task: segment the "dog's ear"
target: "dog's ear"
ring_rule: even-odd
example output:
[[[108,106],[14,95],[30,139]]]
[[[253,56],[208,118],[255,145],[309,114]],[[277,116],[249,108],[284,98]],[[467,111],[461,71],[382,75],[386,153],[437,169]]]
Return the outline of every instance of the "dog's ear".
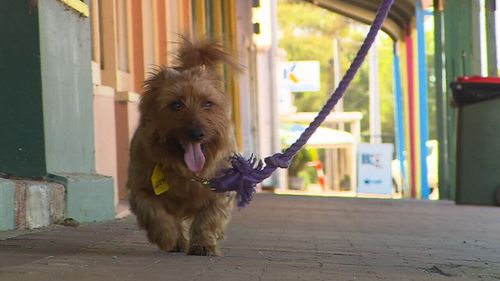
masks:
[[[147,119],[150,115],[155,113],[154,110],[158,95],[168,82],[170,80],[174,80],[180,75],[179,71],[173,68],[167,67],[157,67],[150,72],[147,79],[143,82],[143,91],[140,102],[139,107],[140,115]]]
[[[220,64],[225,64],[230,67],[235,71],[239,72],[242,68],[230,54],[223,50],[223,46],[218,42],[216,40],[202,39],[192,42],[185,37],[181,37],[183,42],[181,44],[176,57],[178,67],[183,70],[199,66],[211,67]]]

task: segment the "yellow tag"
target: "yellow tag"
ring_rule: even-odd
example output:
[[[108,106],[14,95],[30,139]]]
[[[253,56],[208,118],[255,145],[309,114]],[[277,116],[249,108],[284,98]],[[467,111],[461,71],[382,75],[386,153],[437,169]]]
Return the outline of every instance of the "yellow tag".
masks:
[[[151,177],[151,181],[153,186],[154,192],[157,196],[169,190],[170,188],[169,184],[166,182],[165,177],[161,169],[161,168],[160,164],[157,164],[154,169]]]

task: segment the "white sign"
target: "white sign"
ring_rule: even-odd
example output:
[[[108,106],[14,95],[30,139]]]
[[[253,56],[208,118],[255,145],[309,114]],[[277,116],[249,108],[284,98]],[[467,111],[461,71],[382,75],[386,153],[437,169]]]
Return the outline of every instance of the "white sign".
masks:
[[[280,114],[288,114],[296,112],[296,108],[293,104],[292,96],[291,93],[287,87],[278,87],[278,110]]]
[[[393,144],[373,144],[363,143],[358,145],[358,193],[367,194],[388,195],[392,195],[392,187],[391,164],[393,149]]]
[[[279,86],[284,87],[288,87],[291,92],[311,92],[320,90],[320,65],[319,61],[291,61],[287,62],[282,62],[278,64],[278,70]]]

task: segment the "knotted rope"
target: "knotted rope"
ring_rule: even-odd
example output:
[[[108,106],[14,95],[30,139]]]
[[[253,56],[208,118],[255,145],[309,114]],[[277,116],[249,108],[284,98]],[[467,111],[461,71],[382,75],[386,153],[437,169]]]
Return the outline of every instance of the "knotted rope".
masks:
[[[370,48],[376,37],[376,36],[389,12],[394,0],[383,0],[379,7],[375,18],[364,41],[346,73],[340,82],[337,88],[331,95],[319,113],[309,126],[293,144],[282,153],[277,153],[264,159],[265,165],[253,156],[247,159],[240,155],[234,155],[231,160],[232,168],[225,170],[221,176],[209,180],[209,186],[216,192],[237,191],[237,203],[240,208],[244,207],[249,204],[252,199],[256,184],[271,176],[274,171],[278,168],[288,168],[292,159],[296,154],[306,143],[311,136],[329,114],[333,108],[341,98],[360,67]]]

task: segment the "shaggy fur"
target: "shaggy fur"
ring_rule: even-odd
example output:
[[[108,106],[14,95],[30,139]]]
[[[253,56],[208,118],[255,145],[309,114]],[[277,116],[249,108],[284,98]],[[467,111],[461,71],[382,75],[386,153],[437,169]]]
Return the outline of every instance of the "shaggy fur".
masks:
[[[229,159],[236,150],[233,128],[230,117],[231,112],[229,97],[222,91],[222,82],[215,74],[216,64],[225,64],[231,67],[238,68],[230,56],[215,43],[207,41],[194,43],[184,40],[180,48],[175,67],[161,67],[152,73],[146,81],[140,104],[140,122],[131,143],[128,186],[131,211],[136,214],[140,227],[146,230],[149,241],[166,251],[184,251],[192,255],[220,255],[216,242],[224,237],[224,229],[229,220],[234,198],[234,194],[213,192],[198,182],[192,180],[194,176],[205,178],[212,178],[223,169],[229,167]],[[163,173],[170,187],[168,191],[159,195],[154,194],[151,182],[151,175],[156,164],[161,164]]]

